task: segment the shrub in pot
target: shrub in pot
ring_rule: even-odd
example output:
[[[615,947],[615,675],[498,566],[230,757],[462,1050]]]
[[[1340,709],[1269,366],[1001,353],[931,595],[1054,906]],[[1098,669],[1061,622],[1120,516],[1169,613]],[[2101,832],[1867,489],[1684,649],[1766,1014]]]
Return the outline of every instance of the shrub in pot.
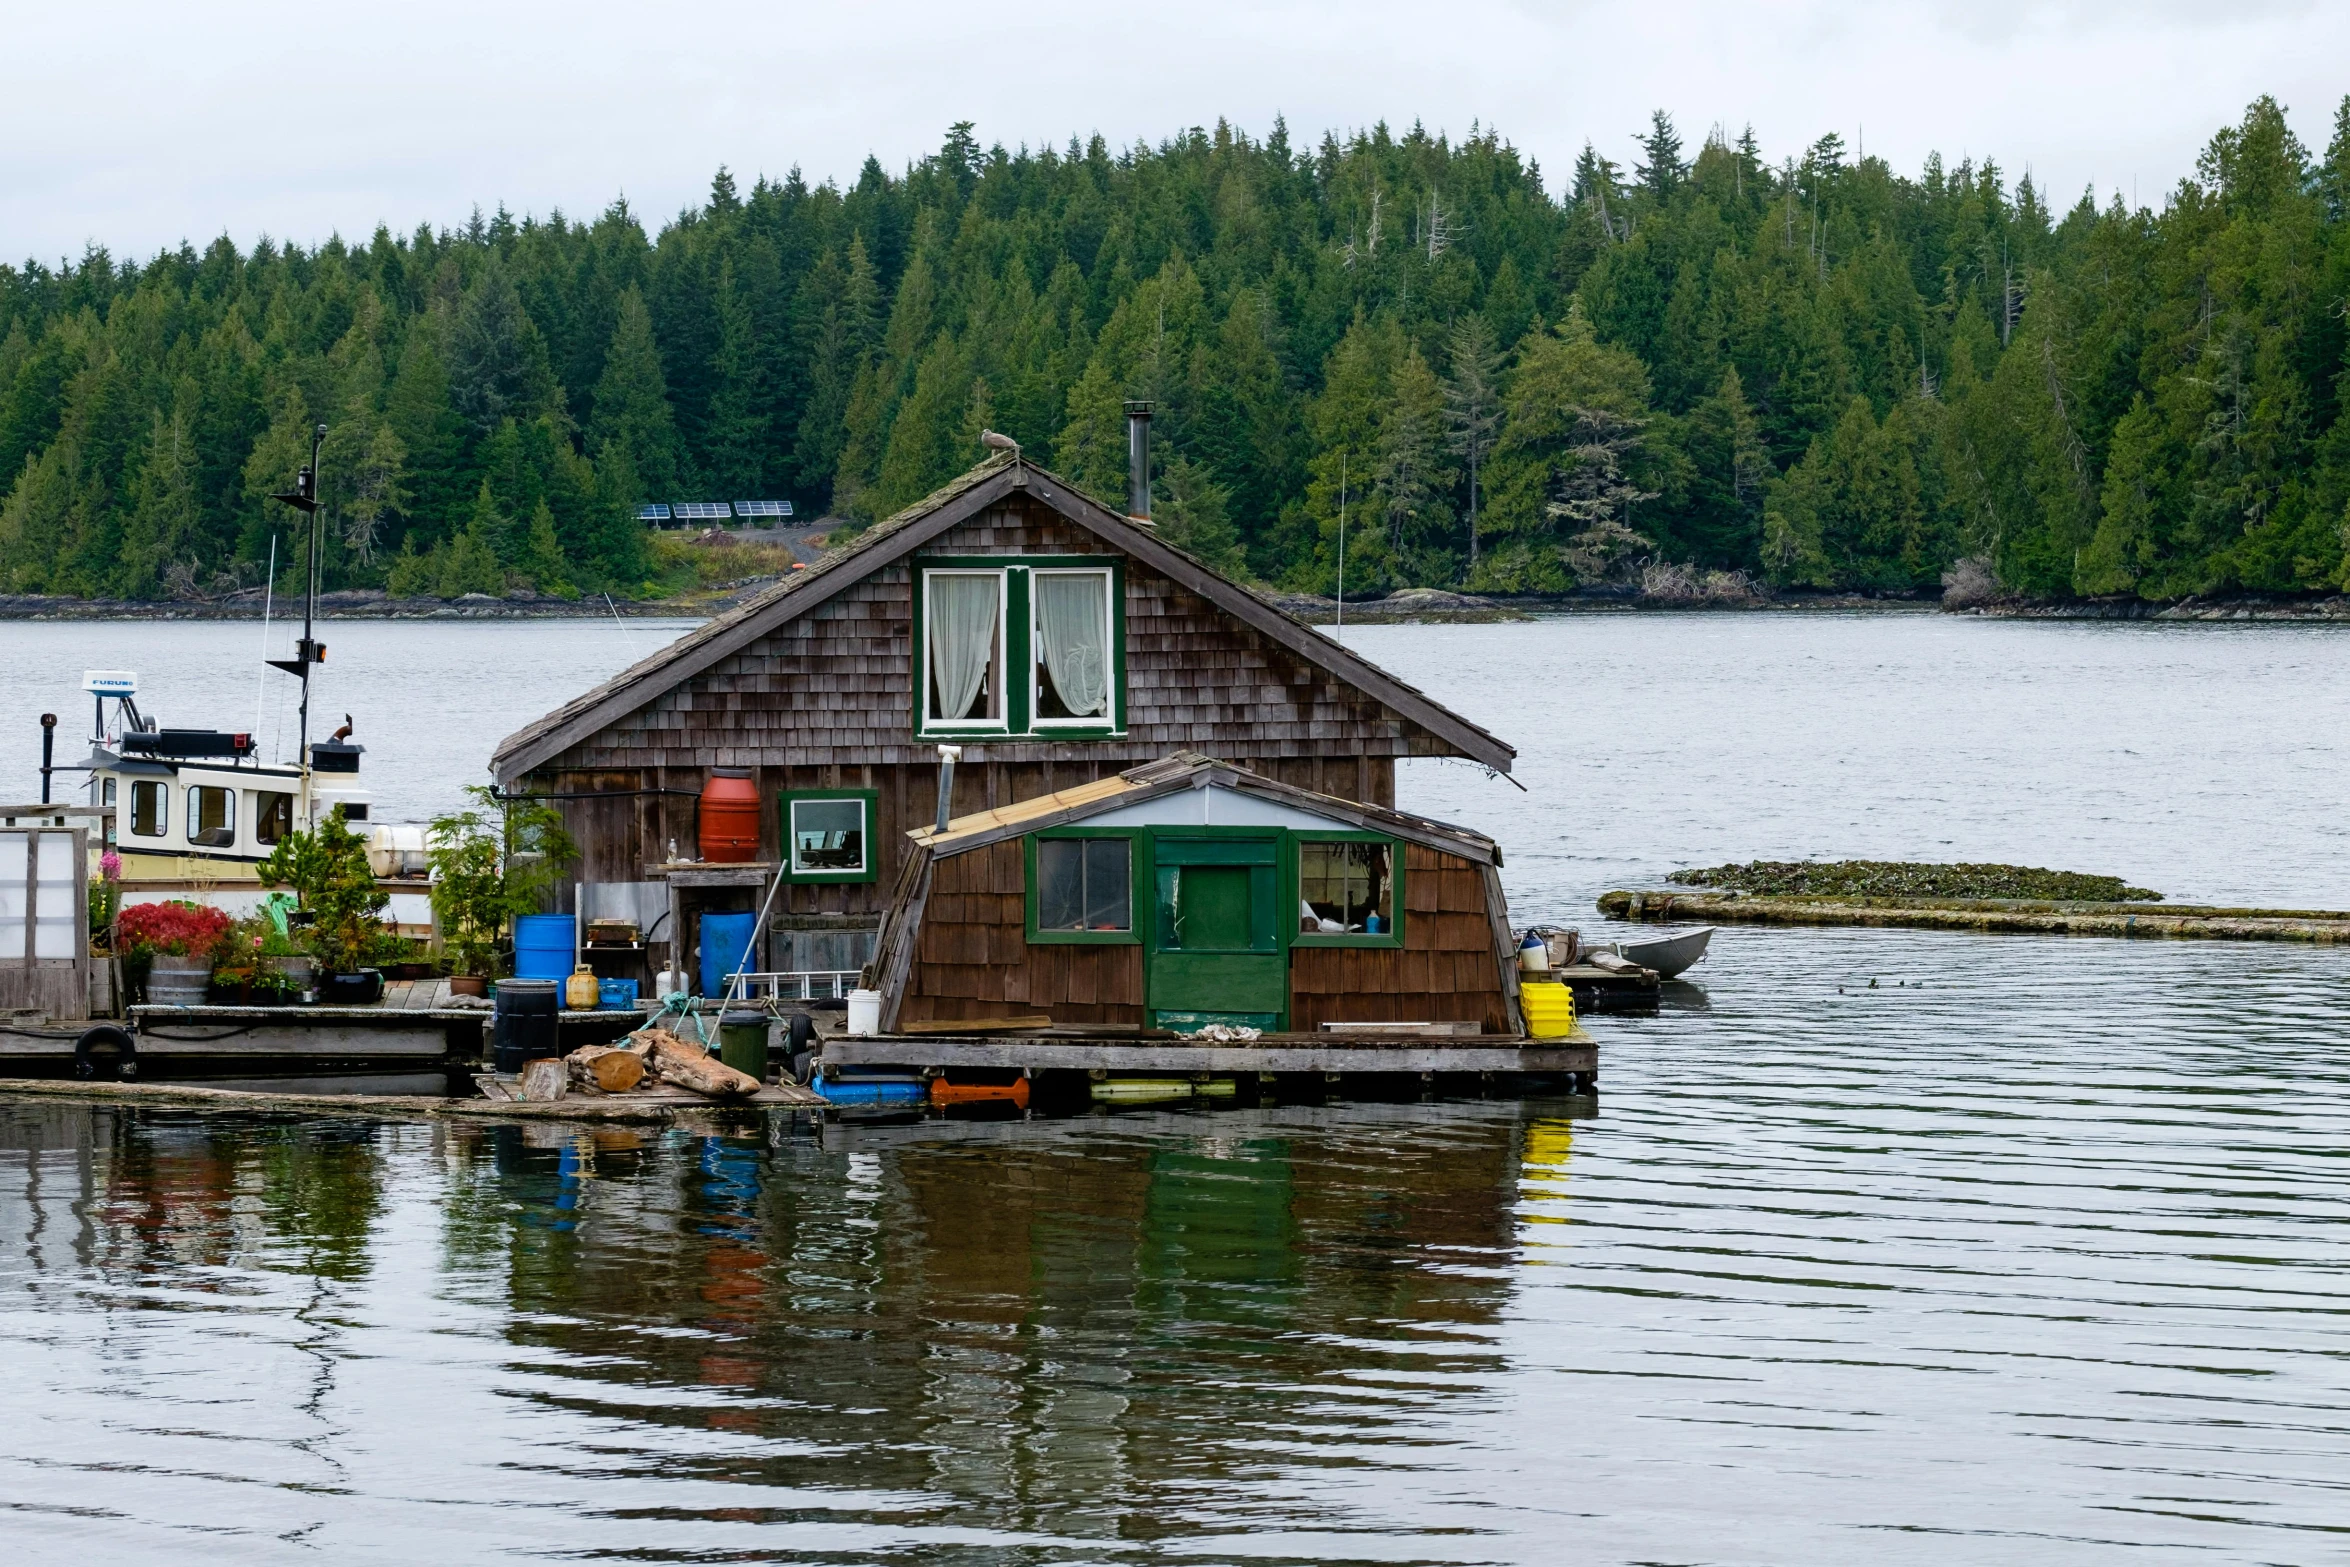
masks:
[[[362,838],[349,829],[339,805],[312,829],[285,835],[258,869],[263,885],[291,887],[298,895],[303,923],[299,942],[329,977],[373,972],[367,965],[397,950],[397,939],[383,919],[390,897],[379,888]],[[380,995],[380,974],[375,975],[376,993]]]
[[[160,989],[172,1004],[191,1004],[205,999],[216,955],[231,927],[231,918],[221,910],[182,900],[127,905],[117,917],[117,931],[125,953],[127,969],[136,982],[151,991]]]
[[[557,810],[545,802],[500,796],[490,786],[469,786],[470,808],[433,819],[427,856],[432,879],[431,899],[443,954],[450,968],[452,992],[479,995],[500,970],[499,953],[510,920],[538,909],[543,893],[561,880],[564,865],[578,854]]]

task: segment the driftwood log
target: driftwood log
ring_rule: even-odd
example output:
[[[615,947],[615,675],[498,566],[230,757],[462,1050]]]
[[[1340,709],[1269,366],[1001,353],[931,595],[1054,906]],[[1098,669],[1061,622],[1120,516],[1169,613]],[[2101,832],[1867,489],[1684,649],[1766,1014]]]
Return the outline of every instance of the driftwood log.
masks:
[[[526,1102],[552,1102],[564,1098],[568,1084],[568,1070],[565,1062],[557,1058],[543,1058],[526,1061],[520,1075],[520,1098]]]
[[[588,1046],[574,1051],[566,1059],[570,1080],[574,1085],[607,1093],[624,1093],[637,1088],[648,1074],[645,1048]]]
[[[649,1044],[650,1065],[661,1081],[715,1098],[739,1098],[754,1095],[762,1085],[755,1079],[726,1065],[697,1044],[688,1042],[665,1030],[652,1029],[631,1037]]]

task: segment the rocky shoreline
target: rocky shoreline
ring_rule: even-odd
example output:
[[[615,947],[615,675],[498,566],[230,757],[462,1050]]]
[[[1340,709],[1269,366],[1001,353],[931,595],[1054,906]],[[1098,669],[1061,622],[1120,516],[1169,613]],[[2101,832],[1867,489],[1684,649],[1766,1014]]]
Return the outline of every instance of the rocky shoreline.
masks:
[[[1610,588],[1560,595],[1480,595],[1412,587],[1374,599],[1347,600],[1344,622],[1359,625],[1507,623],[1565,614],[1856,612],[1890,614],[1948,613],[1996,619],[2350,622],[2350,595],[2193,597],[2171,603],[2130,600],[1949,602],[1927,594],[1758,593],[1742,598],[1692,598]],[[701,618],[724,612],[780,579],[767,575],[680,596],[649,600],[566,599],[524,591],[499,597],[474,593],[452,601],[433,597],[396,598],[381,590],[340,590],[319,595],[321,618],[450,620],[564,618],[616,615],[631,618]],[[0,621],[244,621],[264,618],[258,590],[217,599],[172,601],[93,600],[60,596],[0,594]],[[1338,603],[1330,597],[1258,588],[1258,598],[1311,625],[1336,623]],[[273,613],[282,620],[289,612],[282,601]]]

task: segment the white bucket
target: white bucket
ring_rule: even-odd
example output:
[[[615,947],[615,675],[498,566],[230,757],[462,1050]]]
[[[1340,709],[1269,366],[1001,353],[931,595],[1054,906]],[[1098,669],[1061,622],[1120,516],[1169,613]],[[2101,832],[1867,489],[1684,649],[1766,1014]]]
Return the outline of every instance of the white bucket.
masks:
[[[847,1034],[857,1037],[872,1037],[880,1032],[880,992],[868,989],[852,989],[847,996]]]

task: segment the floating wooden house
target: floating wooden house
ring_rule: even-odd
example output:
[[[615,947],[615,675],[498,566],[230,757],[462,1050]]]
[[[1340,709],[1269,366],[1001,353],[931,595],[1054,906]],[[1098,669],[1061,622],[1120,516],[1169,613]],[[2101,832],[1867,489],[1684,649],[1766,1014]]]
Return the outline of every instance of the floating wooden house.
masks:
[[[1188,1032],[1216,1023],[1274,1033],[1312,1033],[1360,1024],[1456,1025],[1447,1034],[1520,1035],[1515,950],[1493,840],[1468,830],[1299,788],[1197,753],[1183,752],[1112,776],[917,831],[881,930],[875,973],[883,1031],[1042,1016],[1053,1023]]]
[[[1016,454],[990,462],[503,741],[491,765],[501,787],[557,801],[582,849],[585,914],[636,920],[652,941],[651,964],[693,969],[697,910],[751,909],[776,869],[783,871],[764,971],[852,976],[870,960],[875,932],[912,847],[911,830],[1059,794],[1189,748],[1237,764],[1268,784],[1367,808],[1392,808],[1398,759],[1455,756],[1506,772],[1515,753],[1499,739],[1160,539],[1146,519],[1119,515]],[[698,800],[715,769],[749,773],[762,803],[759,851],[745,866],[695,864]],[[961,748],[942,801],[942,745]]]

